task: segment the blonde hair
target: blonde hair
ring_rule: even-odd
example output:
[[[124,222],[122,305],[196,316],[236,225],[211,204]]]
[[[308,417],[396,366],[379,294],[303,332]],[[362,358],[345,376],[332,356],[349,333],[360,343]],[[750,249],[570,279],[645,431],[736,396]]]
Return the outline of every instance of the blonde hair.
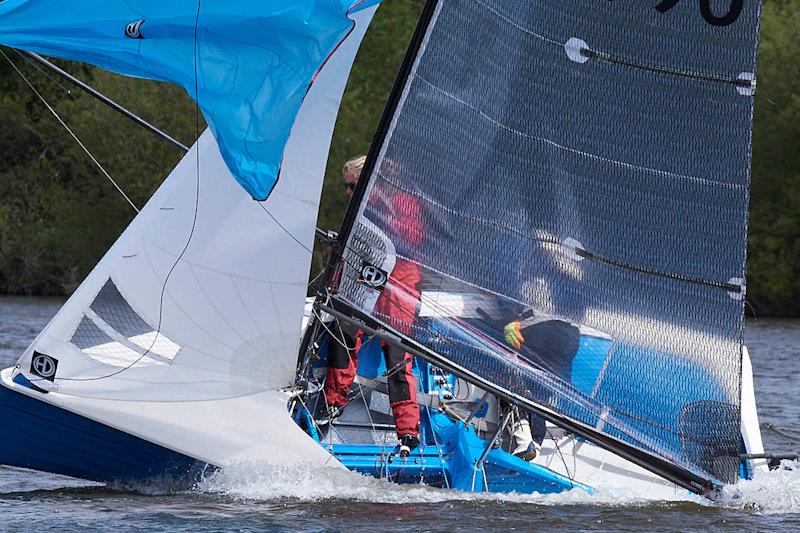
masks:
[[[364,154],[353,157],[344,163],[342,170],[343,174],[351,173],[359,176],[366,162],[366,155],[362,155]]]

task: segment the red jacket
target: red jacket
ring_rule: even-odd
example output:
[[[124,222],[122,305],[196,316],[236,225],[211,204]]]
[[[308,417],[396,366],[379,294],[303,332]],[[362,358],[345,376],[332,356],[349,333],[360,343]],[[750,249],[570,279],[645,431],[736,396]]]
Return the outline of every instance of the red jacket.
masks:
[[[420,266],[409,260],[397,258],[394,268],[389,274],[387,283],[376,303],[375,312],[387,319],[389,325],[406,335],[411,334],[411,326],[415,321],[420,294],[418,287],[421,277]],[[390,196],[384,202],[395,238],[401,239],[406,246],[419,246],[423,241],[423,228],[420,221],[421,209],[418,201],[414,196],[400,192]]]

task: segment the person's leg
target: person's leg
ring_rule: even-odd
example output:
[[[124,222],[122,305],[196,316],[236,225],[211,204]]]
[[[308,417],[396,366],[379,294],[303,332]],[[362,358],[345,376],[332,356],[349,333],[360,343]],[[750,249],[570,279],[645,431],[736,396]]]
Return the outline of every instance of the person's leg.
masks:
[[[521,418],[514,423],[512,427],[513,449],[512,453],[516,455],[517,454],[528,451],[530,443],[533,441],[530,426],[528,420],[525,418]]]
[[[392,271],[389,275],[388,281],[375,304],[375,312],[378,316],[386,321],[388,325],[409,336],[416,321],[417,307],[420,301],[420,293],[418,287],[420,280],[420,270],[419,266],[409,261],[398,258]]]
[[[342,408],[347,404],[349,391],[354,381],[358,366],[357,354],[360,348],[362,337],[362,332],[358,331],[353,339],[347,332],[341,331],[341,335],[338,339],[330,338],[329,341],[327,374],[323,390],[328,407]],[[331,329],[337,336],[340,332],[338,324],[334,322]],[[343,346],[342,342],[353,349],[349,350]]]
[[[542,432],[541,438],[537,438],[541,429],[544,429],[543,424],[540,428],[538,424],[531,424],[528,415],[515,407],[515,412],[513,416],[514,420],[511,428],[512,434],[512,454],[526,461],[531,461],[537,458],[540,452],[541,446],[544,436]],[[541,418],[535,416],[535,419],[541,421]]]
[[[534,442],[541,445],[546,435],[547,431],[545,420],[539,416],[535,414],[529,414],[531,436]]]
[[[418,439],[419,434],[420,413],[416,398],[416,382],[412,370],[413,361],[412,356],[397,346],[382,344],[387,370],[391,373],[388,377],[388,388],[390,403],[395,421],[397,434],[399,438],[409,435]]]

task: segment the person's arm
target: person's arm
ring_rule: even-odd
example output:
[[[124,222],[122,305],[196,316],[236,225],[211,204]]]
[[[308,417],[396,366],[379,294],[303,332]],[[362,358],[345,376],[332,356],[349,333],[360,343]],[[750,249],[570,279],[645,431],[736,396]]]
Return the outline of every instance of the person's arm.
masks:
[[[532,308],[527,308],[516,317],[516,319],[512,320],[505,325],[503,331],[504,337],[506,342],[517,350],[520,350],[525,340],[521,330],[542,320],[546,320],[536,314]]]
[[[522,327],[520,320],[514,320],[505,325],[503,330],[505,341],[516,350],[520,350],[525,340],[521,332]]]

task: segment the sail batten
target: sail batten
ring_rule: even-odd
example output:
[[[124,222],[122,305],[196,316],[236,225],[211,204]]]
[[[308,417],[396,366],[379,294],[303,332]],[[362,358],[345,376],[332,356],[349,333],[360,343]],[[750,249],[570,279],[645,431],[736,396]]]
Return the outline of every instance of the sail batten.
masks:
[[[661,12],[646,2],[553,1],[522,5],[490,0],[431,0],[364,169],[369,183],[362,184],[343,228],[343,255],[338,299],[483,380],[600,438],[637,449],[642,461],[670,465],[685,478],[723,484],[738,479],[742,330],[753,95],[759,4],[755,1],[717,25],[688,1]]]

